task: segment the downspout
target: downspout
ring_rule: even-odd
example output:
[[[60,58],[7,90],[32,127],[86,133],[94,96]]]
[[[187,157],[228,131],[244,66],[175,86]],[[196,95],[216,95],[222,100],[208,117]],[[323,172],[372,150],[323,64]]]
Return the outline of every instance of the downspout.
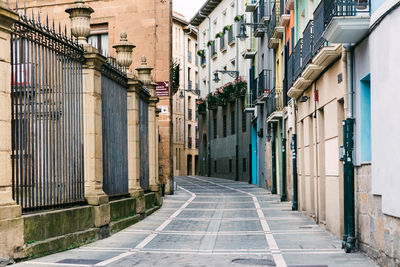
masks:
[[[211,128],[211,121],[210,110],[208,110],[208,135],[207,142],[208,166],[208,177],[212,176],[211,175],[211,151],[210,140],[211,136],[210,132]],[[208,93],[212,92],[211,91],[211,49],[212,48],[208,47]],[[208,41],[212,40],[211,39],[211,21],[209,17],[210,16],[203,15],[200,10],[198,13],[199,15],[200,16],[208,19],[209,28],[208,29]]]
[[[285,121],[284,102],[282,105],[282,190],[281,201],[287,201],[286,186],[286,135],[285,130],[286,132],[285,125]],[[285,53],[283,53],[283,65],[284,63],[283,69],[285,70],[286,59],[285,58]],[[285,45],[286,32],[284,30],[283,34],[283,38],[284,42]],[[282,103],[283,101],[283,95],[284,91],[282,94]]]
[[[347,253],[355,251],[355,216],[354,214],[355,210],[354,206],[355,202],[354,197],[354,166],[353,159],[354,139],[353,96],[354,92],[353,87],[353,47],[348,44],[343,46],[346,50],[346,60],[347,82],[347,113],[346,120],[343,121],[343,134],[344,156],[344,230],[345,228],[342,245]]]
[[[273,194],[277,194],[277,186],[276,167],[276,144],[275,129],[275,125],[273,124],[271,124],[271,134],[272,138],[271,145],[272,149],[271,149],[272,167],[272,179],[273,185],[271,193]]]
[[[239,98],[236,98],[236,126],[235,124],[236,132],[236,175],[235,180],[238,181],[239,181]],[[240,75],[239,74],[239,42],[237,42],[236,47],[236,67],[237,79]],[[239,5],[238,0],[236,0],[236,4],[235,2],[236,8],[236,16],[238,16],[239,9],[238,5]],[[237,29],[238,31],[238,23],[236,23]]]
[[[297,170],[297,116],[296,118],[297,105],[296,100],[293,100],[293,104],[294,128],[294,132],[292,136],[292,155],[293,175],[293,193],[292,206],[292,210],[298,210],[298,191]]]

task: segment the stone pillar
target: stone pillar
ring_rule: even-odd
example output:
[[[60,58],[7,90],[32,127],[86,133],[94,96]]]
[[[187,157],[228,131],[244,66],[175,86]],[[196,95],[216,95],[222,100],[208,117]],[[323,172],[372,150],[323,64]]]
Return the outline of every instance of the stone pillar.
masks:
[[[150,93],[148,113],[149,143],[149,176],[150,190],[154,192],[160,192],[160,185],[158,179],[156,175],[156,169],[158,169],[158,165],[156,165],[158,156],[157,150],[158,142],[158,135],[156,135],[156,104],[158,103],[158,99],[155,95],[156,84],[152,82],[151,71],[152,73],[153,68],[147,65],[147,59],[143,55],[141,64],[142,65],[135,69],[138,71],[138,79],[143,82],[144,86],[148,88]]]
[[[102,139],[102,110],[101,87],[101,66],[105,63],[106,59],[95,48],[90,45],[85,45],[85,63],[83,67],[83,106],[84,128],[84,160],[85,196],[89,204],[96,206],[96,212],[98,212],[98,216],[96,216],[96,226],[102,226],[108,224],[110,220],[109,209],[109,199],[103,190],[103,162]]]
[[[11,25],[19,19],[18,15],[12,11],[8,9],[4,2],[0,2],[0,93],[0,170],[0,259],[0,263],[3,259],[7,260],[20,257],[16,251],[21,251],[24,243],[23,236],[24,225],[21,215],[21,206],[17,204],[12,197],[12,175],[11,152],[12,147],[11,138],[11,70],[10,66],[11,62]]]
[[[145,209],[144,192],[140,185],[140,147],[139,140],[140,136],[139,131],[139,92],[143,85],[142,83],[135,78],[133,74],[128,74],[127,108],[128,134],[128,176],[129,192],[132,197],[136,198],[136,213],[144,213]]]

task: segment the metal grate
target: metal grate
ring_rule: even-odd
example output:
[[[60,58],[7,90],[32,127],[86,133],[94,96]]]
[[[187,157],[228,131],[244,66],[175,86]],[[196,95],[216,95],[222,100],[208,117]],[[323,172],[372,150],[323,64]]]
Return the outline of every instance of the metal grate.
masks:
[[[58,30],[54,26],[49,26],[48,19],[44,26],[40,21],[40,17],[35,19],[33,14],[28,20],[26,13],[12,26],[11,41],[11,68],[12,156],[12,179],[13,197],[16,202],[22,206],[23,211],[55,207],[84,201],[83,156],[82,87],[82,68],[83,50],[76,40]]]

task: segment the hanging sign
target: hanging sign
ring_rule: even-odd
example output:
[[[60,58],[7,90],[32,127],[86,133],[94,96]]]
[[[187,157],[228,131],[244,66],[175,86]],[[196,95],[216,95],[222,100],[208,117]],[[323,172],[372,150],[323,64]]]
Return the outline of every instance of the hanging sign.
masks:
[[[169,82],[157,82],[156,91],[156,96],[169,96]]]

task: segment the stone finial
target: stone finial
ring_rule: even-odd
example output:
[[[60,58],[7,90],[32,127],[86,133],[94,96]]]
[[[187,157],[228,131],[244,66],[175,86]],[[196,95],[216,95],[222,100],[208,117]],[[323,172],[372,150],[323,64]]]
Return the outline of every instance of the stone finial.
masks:
[[[128,72],[130,65],[131,67],[132,61],[132,54],[133,48],[137,47],[131,43],[129,43],[127,38],[127,34],[124,30],[120,35],[120,42],[112,46],[115,50],[116,48],[116,54],[117,64],[123,69]]]
[[[76,0],[73,6],[64,11],[70,15],[71,25],[71,30],[73,35],[78,38],[78,42],[81,44],[87,44],[87,38],[90,34],[90,21],[91,15],[94,11],[90,6],[86,5],[83,0]]]
[[[143,55],[141,59],[141,65],[137,68],[136,69],[138,73],[138,79],[145,85],[149,85],[153,82],[152,81],[151,73],[153,69],[154,68],[147,65],[147,58]]]

